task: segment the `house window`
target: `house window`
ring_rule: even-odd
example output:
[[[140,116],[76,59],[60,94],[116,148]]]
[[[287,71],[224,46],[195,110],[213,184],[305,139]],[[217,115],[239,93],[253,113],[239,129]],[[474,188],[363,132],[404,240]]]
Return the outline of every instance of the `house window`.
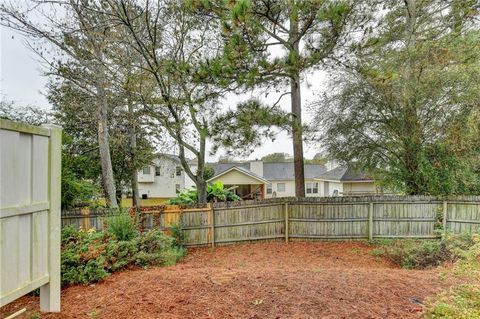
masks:
[[[161,169],[158,165],[156,168],[155,166],[155,175],[157,176],[161,176]]]
[[[318,194],[318,183],[306,183],[306,193],[309,194]]]
[[[175,190],[177,194],[180,193],[180,184],[175,184]]]
[[[176,169],[176,176],[181,176],[182,170],[183,169],[179,166],[177,166]]]
[[[325,181],[324,184],[324,196],[329,196],[330,193],[329,188],[329,182]]]
[[[270,184],[267,184],[266,187],[266,194],[272,194],[273,190],[271,182]]]
[[[284,183],[277,183],[277,192],[285,192],[286,186],[286,184]]]
[[[146,175],[150,175],[150,166],[147,166],[143,168],[143,174]]]

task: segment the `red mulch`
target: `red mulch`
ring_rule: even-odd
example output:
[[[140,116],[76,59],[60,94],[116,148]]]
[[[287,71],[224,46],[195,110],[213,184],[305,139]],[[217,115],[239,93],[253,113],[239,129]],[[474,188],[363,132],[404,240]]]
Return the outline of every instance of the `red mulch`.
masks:
[[[100,283],[86,286],[78,285],[62,289],[62,312],[58,314],[42,314],[42,318],[419,318],[423,307],[411,299],[422,300],[437,293],[445,284],[440,281],[437,270],[406,270],[397,268],[370,254],[371,247],[362,242],[295,242],[291,243],[260,243],[217,247],[213,251],[209,248],[190,249],[188,255],[182,263],[170,267],[129,270],[115,274]],[[27,296],[1,309],[1,313],[5,316],[26,306],[30,315],[38,310],[38,297]]]

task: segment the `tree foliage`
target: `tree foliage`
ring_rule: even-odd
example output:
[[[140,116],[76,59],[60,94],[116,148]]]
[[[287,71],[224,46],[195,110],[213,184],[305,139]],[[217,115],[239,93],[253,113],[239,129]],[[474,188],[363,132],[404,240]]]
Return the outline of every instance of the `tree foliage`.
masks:
[[[277,153],[272,153],[264,156],[260,159],[264,162],[287,162],[291,161],[291,157],[289,153],[275,152]]]
[[[315,125],[323,130],[317,134],[321,145],[325,147],[333,157],[349,162],[356,161],[372,172],[389,188],[411,194],[476,194],[480,189],[478,156],[479,146],[476,133],[480,124],[478,114],[480,63],[480,36],[478,24],[471,19],[479,15],[475,2],[464,1],[411,1],[389,2],[384,16],[380,18],[378,31],[371,35],[362,46],[355,65],[334,77],[329,89],[314,105]]]

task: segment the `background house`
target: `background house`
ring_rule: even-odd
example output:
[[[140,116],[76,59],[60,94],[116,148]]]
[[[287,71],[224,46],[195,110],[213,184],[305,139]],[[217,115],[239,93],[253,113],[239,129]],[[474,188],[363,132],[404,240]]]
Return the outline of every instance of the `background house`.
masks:
[[[252,161],[248,162],[228,163],[220,163],[215,166],[215,174],[208,182],[220,181],[225,185],[235,191],[235,193],[245,199],[252,198],[261,198],[284,197],[295,196],[295,183],[293,162],[280,162],[276,163],[257,161]],[[317,176],[327,171],[325,165],[319,164],[305,164],[305,168],[306,196],[321,196],[321,183],[314,178]]]
[[[349,165],[343,165],[334,168],[321,174],[316,177],[316,180],[320,182],[322,191],[320,196],[365,195],[375,194],[379,192],[375,184],[374,179],[364,172],[355,169]]]
[[[228,188],[244,199],[286,197],[295,196],[295,189],[294,166],[293,162],[265,162],[256,160],[247,162],[218,163],[213,165],[215,173],[207,182],[212,183],[220,181]],[[354,170],[351,166],[340,166],[335,162],[330,162],[325,165],[321,164],[305,164],[305,188],[307,197],[324,196],[363,195],[374,194],[378,192],[373,179],[363,172]],[[177,156],[168,154],[159,154],[151,165],[145,167],[138,172],[138,176],[140,196],[144,198],[175,198],[178,192],[196,186],[184,171]],[[190,161],[192,171],[196,171],[196,161]]]
[[[227,165],[219,164],[213,177],[207,181],[212,183],[220,181],[224,184],[224,187],[228,188],[243,199],[264,198],[265,190],[268,181],[260,175],[262,168],[255,163],[251,166],[255,171],[250,170],[250,165],[238,165],[240,166],[232,165],[233,166]],[[248,163],[237,163],[240,164],[250,164]]]
[[[180,160],[177,156],[169,154],[158,154],[151,165],[146,166],[141,170],[138,171],[138,177],[139,193],[141,198],[174,198],[180,190],[185,189],[186,185],[190,185],[193,183],[189,177],[185,173],[181,165]]]

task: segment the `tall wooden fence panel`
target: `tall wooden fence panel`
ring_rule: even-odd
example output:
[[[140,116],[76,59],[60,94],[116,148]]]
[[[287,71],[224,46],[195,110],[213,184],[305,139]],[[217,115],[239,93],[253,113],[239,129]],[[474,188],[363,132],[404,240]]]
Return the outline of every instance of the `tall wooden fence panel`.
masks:
[[[461,201],[450,201],[446,203],[446,208],[447,212],[446,221],[446,228],[451,231],[456,233],[465,232],[476,232],[480,231],[480,204],[475,202]]]
[[[293,202],[288,205],[289,229],[289,238],[347,239],[362,238],[368,237],[368,213],[369,207],[368,203],[348,203],[334,202],[330,203],[314,202]]]
[[[0,307],[40,287],[40,306],[42,311],[60,311],[60,184],[61,176],[61,129],[53,126],[39,127],[31,126],[4,120],[0,120],[0,239],[1,262]]]
[[[435,233],[435,225],[438,219],[438,213],[442,212],[442,202],[421,201],[407,202],[386,202],[372,202],[373,210],[373,237],[400,238],[434,238],[438,236]]]
[[[266,202],[262,203],[246,201],[247,202],[223,203],[218,203],[214,205],[214,239],[215,243],[225,243],[245,241],[283,238],[285,233],[285,217],[283,208],[284,202]]]

